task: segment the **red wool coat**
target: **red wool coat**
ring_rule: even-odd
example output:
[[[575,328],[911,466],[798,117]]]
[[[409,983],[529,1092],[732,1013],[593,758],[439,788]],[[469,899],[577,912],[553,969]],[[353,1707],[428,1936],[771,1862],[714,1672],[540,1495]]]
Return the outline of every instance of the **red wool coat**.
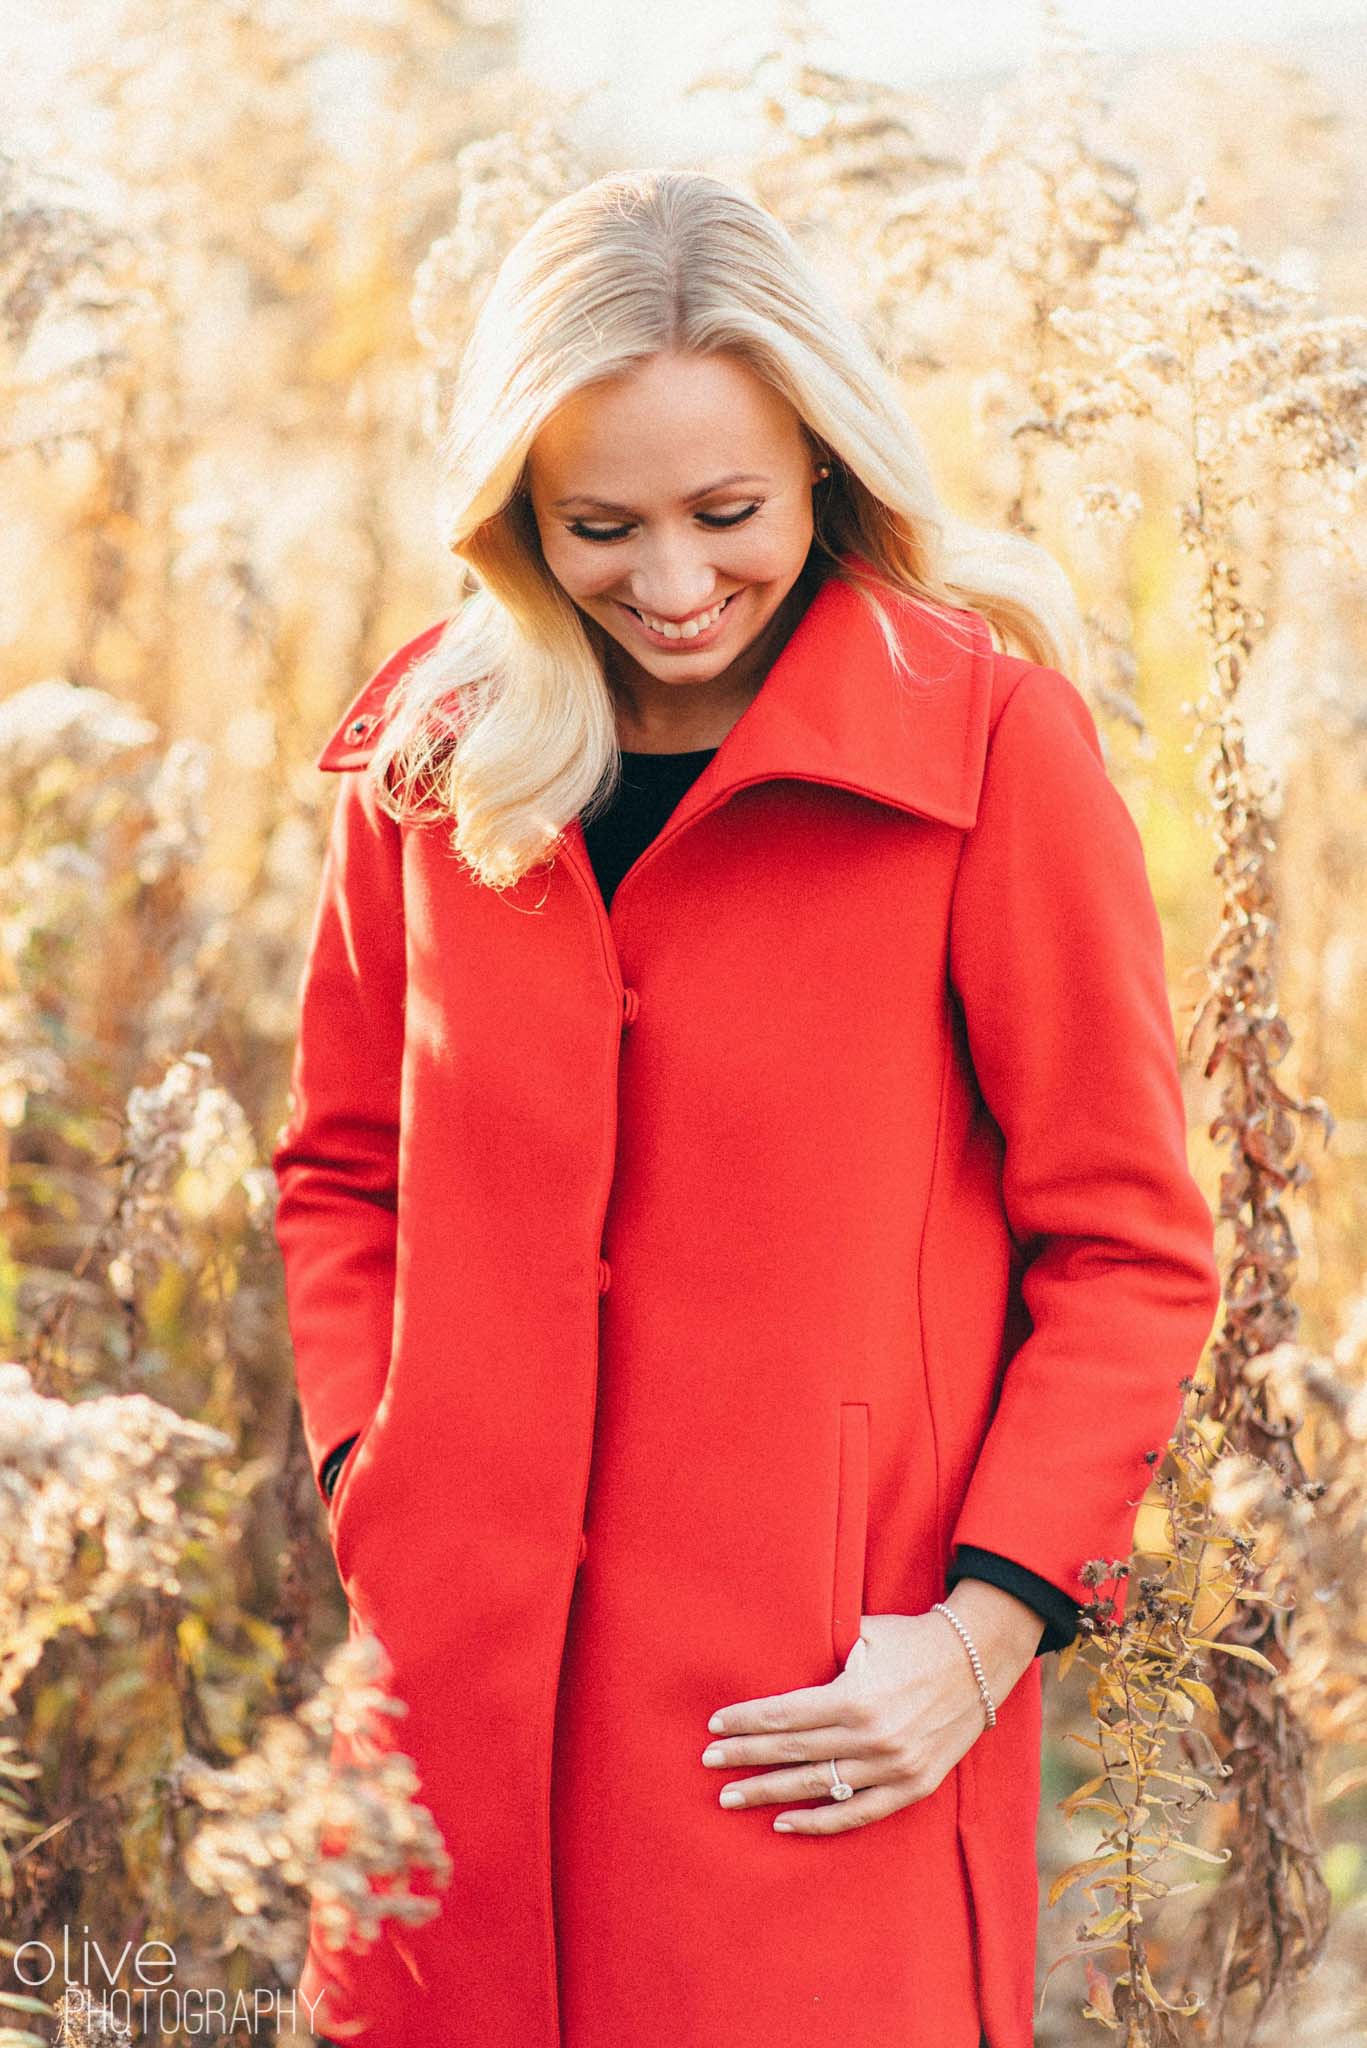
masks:
[[[1211,1213],[1190,1172],[1161,936],[1136,827],[1106,771],[1086,702],[1061,672],[995,653],[980,615],[963,650],[920,604],[886,590],[918,682],[896,680],[875,623],[845,584],[827,581],[736,725],[604,909],[576,822],[555,857],[503,896],[469,878],[437,825],[401,828],[377,809],[362,770],[394,682],[442,622],[400,647],[357,696],[318,762],[341,777],[306,969],[289,1111],[274,1154],[287,1303],[312,1464],[357,1431],[327,1514],[353,1626],[378,1633],[403,1716],[380,1735],[413,1757],[455,1869],[437,1917],[355,1957],[312,1942],[300,1986],[323,2034],[394,2048],[979,2048],[1026,2048],[1032,2039],[1041,1714],[1038,1660],[936,1791],[885,1819],[826,1839],[773,1833],[771,1805],[728,1813],[701,1755],[717,1707],[834,1679],[867,1612],[921,1613],[942,1595],[956,1542],[996,1550],[1086,1601],[1085,1560],[1128,1556],[1139,1504],[1219,1305]]]

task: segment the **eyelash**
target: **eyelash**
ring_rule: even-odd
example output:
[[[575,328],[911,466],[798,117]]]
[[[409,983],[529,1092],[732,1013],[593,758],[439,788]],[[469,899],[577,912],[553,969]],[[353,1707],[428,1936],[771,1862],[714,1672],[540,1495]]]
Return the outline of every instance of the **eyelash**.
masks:
[[[630,526],[593,530],[580,520],[568,523],[567,529],[573,536],[596,542],[605,543],[620,540],[631,531]],[[759,500],[747,506],[741,513],[727,516],[701,514],[695,515],[712,530],[724,530],[738,526],[750,518],[760,509]]]

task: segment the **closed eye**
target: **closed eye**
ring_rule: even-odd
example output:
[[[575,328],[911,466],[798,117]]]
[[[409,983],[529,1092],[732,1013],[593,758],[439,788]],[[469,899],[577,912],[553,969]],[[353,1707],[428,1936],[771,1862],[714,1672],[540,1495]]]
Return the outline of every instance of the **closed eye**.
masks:
[[[612,542],[626,537],[632,530],[629,524],[607,529],[591,526],[582,521],[568,522],[567,529],[574,536],[597,542]],[[713,530],[722,530],[738,526],[750,518],[760,508],[757,500],[738,513],[730,515],[713,515],[702,513],[695,515],[704,525]]]

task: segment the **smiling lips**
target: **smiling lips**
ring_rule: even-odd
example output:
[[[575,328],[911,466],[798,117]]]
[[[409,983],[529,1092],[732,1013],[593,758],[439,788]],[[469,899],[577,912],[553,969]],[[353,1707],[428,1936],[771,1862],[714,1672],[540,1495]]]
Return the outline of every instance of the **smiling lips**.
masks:
[[[663,644],[681,642],[690,644],[710,636],[717,626],[724,611],[737,593],[733,592],[726,600],[680,624],[655,618],[625,604],[620,607],[634,618],[652,641]]]

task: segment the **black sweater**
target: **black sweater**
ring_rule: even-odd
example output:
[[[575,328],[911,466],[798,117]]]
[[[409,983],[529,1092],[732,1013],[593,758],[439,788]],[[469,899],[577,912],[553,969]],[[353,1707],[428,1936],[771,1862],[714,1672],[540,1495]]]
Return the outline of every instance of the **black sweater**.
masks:
[[[662,828],[683,795],[717,750],[708,748],[676,753],[639,753],[623,750],[620,786],[610,807],[583,825],[586,844],[605,904],[609,904],[622,876]],[[1036,1655],[1064,1647],[1077,1633],[1078,1606],[1067,1593],[1023,1567],[991,1551],[959,1545],[947,1570],[949,1589],[962,1577],[973,1577],[998,1585],[1033,1607],[1045,1622]],[[323,1489],[330,1497],[335,1476],[354,1437],[330,1451],[322,1471]]]

